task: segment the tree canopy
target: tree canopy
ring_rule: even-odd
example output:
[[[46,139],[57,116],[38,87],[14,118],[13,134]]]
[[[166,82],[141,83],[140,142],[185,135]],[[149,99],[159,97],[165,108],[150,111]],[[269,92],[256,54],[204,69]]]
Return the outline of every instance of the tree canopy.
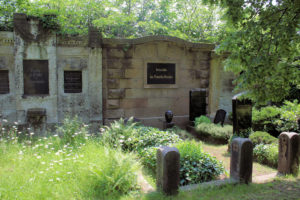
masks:
[[[221,11],[215,6],[206,6],[197,0],[104,0],[2,0],[0,3],[0,27],[4,30],[8,30],[12,28],[12,18],[14,12],[22,12],[30,15],[41,16],[45,14],[56,14],[58,22],[61,28],[59,33],[76,34],[86,34],[90,24],[102,30],[104,37],[113,38],[113,37],[126,38],[131,38],[140,37],[148,35],[169,35],[192,41],[200,41],[207,40],[212,42],[216,41],[217,35],[222,28],[222,24],[219,19]]]
[[[227,21],[226,28],[226,36],[218,48],[218,52],[230,52],[229,56],[226,61],[225,68],[234,72],[238,75],[236,82],[238,90],[247,91],[249,95],[256,103],[265,103],[269,101],[277,102],[282,100],[288,95],[292,88],[300,87],[300,0],[208,0],[206,2],[226,8],[225,16]]]

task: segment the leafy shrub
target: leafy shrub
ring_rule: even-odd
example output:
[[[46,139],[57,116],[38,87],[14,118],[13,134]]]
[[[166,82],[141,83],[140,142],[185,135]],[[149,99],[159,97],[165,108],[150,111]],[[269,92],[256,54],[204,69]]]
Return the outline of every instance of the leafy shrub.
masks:
[[[270,144],[257,144],[253,150],[253,154],[254,160],[255,160],[260,163],[265,164],[272,167],[277,167],[278,161],[278,145],[277,143],[274,143]]]
[[[224,125],[223,127],[217,124],[215,124],[201,123],[196,126],[195,129],[200,135],[202,135],[210,137],[212,139],[221,140],[225,142],[223,143],[227,143],[228,140],[233,133],[233,127],[230,125]]]
[[[252,133],[251,133],[249,137],[249,138],[252,142],[254,146],[258,145],[259,144],[268,144],[277,143],[278,141],[278,139],[272,136],[269,133],[265,132],[257,131]]]
[[[298,123],[298,119],[300,119],[300,104],[297,99],[292,102],[288,101],[285,101],[283,106],[279,108],[281,115],[280,113],[280,118],[275,121],[275,123],[277,126],[277,128],[276,129],[281,132],[287,131],[300,132],[300,128]]]
[[[270,106],[264,107],[259,110],[255,109],[253,109],[253,113],[252,117],[254,128],[255,130],[259,130],[271,133],[273,135],[277,136],[281,132],[287,131],[300,132],[300,128],[297,120],[300,118],[300,105],[298,101],[294,100],[293,102],[287,101],[283,102],[285,104],[280,107]]]
[[[196,126],[202,123],[206,123],[210,124],[211,122],[211,120],[207,117],[203,115],[202,115],[199,117],[195,118],[195,126]]]
[[[184,185],[197,183],[204,182],[212,180],[221,174],[224,170],[222,163],[218,161],[213,157],[206,153],[202,149],[201,144],[194,141],[183,141],[173,145],[179,150],[180,154],[180,161],[181,165],[180,170],[180,185]],[[152,147],[143,150],[139,152],[141,159],[142,163],[155,172],[156,166],[156,157],[157,147]]]
[[[114,147],[120,147],[126,151],[138,151],[145,148],[152,147],[156,147],[166,145],[166,146],[177,142],[181,141],[178,135],[174,134],[171,129],[164,131],[159,130],[158,128],[148,127],[143,126],[132,122],[132,118],[125,124],[123,119],[113,122],[110,127],[106,127],[104,132],[102,134],[102,142],[105,144],[109,144]]]
[[[201,144],[194,141],[185,141],[179,143],[174,146],[178,148],[180,155],[180,161],[181,165],[180,170],[180,185],[185,185],[203,182],[209,181],[214,179],[220,175],[224,170],[221,162],[220,162],[214,157],[206,153],[202,150]]]
[[[76,115],[74,118],[66,117],[64,120],[62,125],[57,127],[57,132],[62,136],[61,141],[62,145],[69,144],[70,144],[75,147],[86,142],[87,136],[89,136],[88,131],[88,125],[83,124],[78,118]]]

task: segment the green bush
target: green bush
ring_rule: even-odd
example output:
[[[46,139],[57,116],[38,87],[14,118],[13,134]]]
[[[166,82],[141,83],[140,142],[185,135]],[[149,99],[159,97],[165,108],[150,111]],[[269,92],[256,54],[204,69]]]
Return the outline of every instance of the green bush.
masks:
[[[61,134],[61,143],[62,145],[69,144],[73,146],[73,147],[80,146],[80,144],[82,144],[86,142],[88,135],[89,137],[88,130],[88,125],[86,125],[79,120],[77,116],[73,117],[75,118],[66,117],[64,120],[62,125],[57,127],[57,131],[60,136]]]
[[[150,127],[146,127],[132,122],[132,118],[125,124],[123,119],[120,120],[113,122],[110,127],[106,127],[102,134],[102,140],[103,144],[109,144],[113,147],[121,147],[125,151],[138,151],[145,148],[152,147],[156,147],[165,145],[165,146],[181,141],[178,135],[174,134],[171,129],[164,131],[159,130],[161,129]]]
[[[277,129],[280,132],[289,131],[296,132],[300,133],[300,128],[298,123],[298,119],[300,119],[300,104],[297,99],[292,102],[288,101],[285,101],[283,106],[279,108],[281,115],[280,113],[280,118],[275,121],[275,123],[277,126],[276,130]]]
[[[265,164],[271,167],[275,167],[276,168],[278,164],[278,145],[277,143],[274,143],[270,144],[257,144],[253,150],[253,154],[254,160],[255,160],[260,163]]]
[[[215,158],[206,153],[202,149],[201,144],[194,141],[184,141],[173,145],[179,150],[180,154],[180,165],[181,163],[180,172],[180,185],[185,185],[203,182],[209,181],[214,179],[224,172],[223,164]],[[141,159],[142,163],[149,168],[155,172],[156,166],[156,157],[157,147],[152,147],[143,150],[139,152]]]
[[[207,117],[203,115],[202,116],[195,118],[195,126],[196,126],[202,123],[206,123],[210,124],[211,122],[211,120]]]
[[[285,104],[280,107],[270,106],[264,107],[259,110],[258,110],[254,108],[253,111],[252,119],[254,127],[255,130],[259,130],[271,133],[272,135],[272,132],[277,132],[277,135],[281,132],[287,131],[300,132],[300,128],[298,123],[297,121],[300,117],[300,105],[297,99],[292,102],[288,101],[283,102]]]
[[[209,181],[214,179],[220,175],[224,170],[222,163],[220,162],[214,157],[206,153],[202,150],[201,144],[194,141],[185,141],[179,143],[175,145],[178,149],[180,153],[180,161],[181,165],[180,170],[180,185],[185,185],[192,184]]]
[[[278,139],[270,135],[269,133],[260,131],[256,131],[256,132],[251,133],[249,137],[249,138],[252,142],[254,146],[258,145],[259,144],[268,144],[277,143],[278,141]]]
[[[227,143],[228,140],[233,133],[233,127],[230,125],[224,125],[223,127],[217,124],[216,124],[200,123],[202,124],[198,124],[195,128],[196,132],[200,134],[201,135],[210,137],[212,139],[221,140]]]

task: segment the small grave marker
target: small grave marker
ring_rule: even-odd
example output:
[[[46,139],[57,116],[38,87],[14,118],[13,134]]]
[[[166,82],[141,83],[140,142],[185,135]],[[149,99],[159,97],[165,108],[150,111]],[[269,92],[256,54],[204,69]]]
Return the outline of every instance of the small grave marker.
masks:
[[[231,146],[231,150],[230,171],[230,178],[234,179],[241,183],[247,183],[247,184],[252,182],[252,176],[253,156],[253,146],[251,140],[247,138],[236,138],[232,141]]]
[[[222,109],[218,109],[220,110],[217,110],[216,117],[215,115],[214,122],[216,124],[221,123],[222,127],[223,126],[225,119],[226,115],[226,111]]]
[[[174,147],[159,147],[157,151],[157,189],[164,192],[165,194],[169,195],[173,195],[178,193],[180,177],[180,155],[178,149]]]
[[[299,169],[300,143],[300,137],[298,133],[288,132],[284,132],[279,135],[279,143],[278,164],[278,172],[284,174],[297,174]]]

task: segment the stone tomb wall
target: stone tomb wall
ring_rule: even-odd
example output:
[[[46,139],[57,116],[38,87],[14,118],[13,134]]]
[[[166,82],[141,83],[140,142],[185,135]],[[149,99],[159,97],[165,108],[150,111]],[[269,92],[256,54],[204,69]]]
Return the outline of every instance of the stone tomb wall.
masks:
[[[162,128],[163,124],[165,111],[172,110],[174,114],[174,121],[176,125],[183,126],[189,122],[189,90],[194,89],[202,89],[207,90],[207,114],[213,116],[218,108],[231,112],[232,84],[232,75],[223,71],[222,58],[215,56],[213,52],[214,44],[192,43],[174,37],[154,36],[135,39],[102,39],[100,33],[95,30],[91,29],[88,36],[59,36],[49,30],[45,30],[38,19],[21,14],[14,14],[14,32],[0,32],[0,117],[11,122],[17,121],[21,124],[28,124],[28,116],[38,115],[45,116],[44,122],[48,124],[56,124],[62,122],[64,117],[78,115],[84,122],[93,123],[97,125],[107,124],[113,120],[133,116],[139,119],[145,124]]]
[[[91,37],[58,36],[43,28],[40,23],[39,19],[21,14],[14,14],[14,32],[0,32],[0,66],[1,74],[0,114],[2,119],[6,119],[10,122],[19,122],[19,124],[26,124],[30,121],[29,116],[42,115],[46,113],[44,121],[47,124],[56,124],[62,122],[65,116],[73,116],[78,115],[84,122],[93,123],[100,125],[103,123],[102,116],[102,49],[97,47],[100,45],[92,46],[93,42],[89,41]],[[5,74],[8,70],[8,77],[9,91],[5,92]]]
[[[189,91],[194,88],[200,88],[207,89],[209,95],[209,87],[211,52],[215,46],[211,44],[201,44],[191,43],[175,38],[163,36],[156,36],[130,40],[103,39],[103,84],[104,112],[105,124],[120,117],[127,118],[133,116],[139,119],[145,124],[162,128],[163,124],[165,111],[169,110],[173,111],[174,115],[173,121],[178,125],[184,126],[189,120]],[[207,103],[210,101],[207,95]],[[209,113],[209,107],[207,107],[207,113]]]

